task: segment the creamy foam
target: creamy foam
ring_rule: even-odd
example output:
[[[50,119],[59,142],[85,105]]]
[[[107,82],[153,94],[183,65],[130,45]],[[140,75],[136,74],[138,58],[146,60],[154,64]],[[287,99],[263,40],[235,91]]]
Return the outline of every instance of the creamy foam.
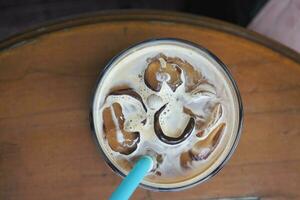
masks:
[[[197,48],[181,42],[169,41],[154,41],[149,43],[139,45],[118,57],[107,70],[101,80],[97,89],[93,106],[95,131],[101,147],[108,158],[120,171],[126,174],[137,158],[142,155],[152,155],[156,160],[156,167],[145,179],[143,183],[150,186],[163,188],[180,187],[192,183],[205,177],[218,167],[228,154],[234,143],[238,129],[238,120],[239,116],[237,98],[233,86],[220,65],[206,53]],[[179,143],[167,143],[158,137],[157,130],[163,132],[167,139],[179,137],[183,132],[188,132],[188,136]],[[117,138],[108,142],[107,127],[112,127],[116,130],[110,134]],[[103,120],[104,111],[112,120]],[[116,114],[120,108],[122,114]],[[151,80],[145,81],[149,76]],[[118,142],[124,145],[119,146]],[[159,128],[155,128],[158,123]]]

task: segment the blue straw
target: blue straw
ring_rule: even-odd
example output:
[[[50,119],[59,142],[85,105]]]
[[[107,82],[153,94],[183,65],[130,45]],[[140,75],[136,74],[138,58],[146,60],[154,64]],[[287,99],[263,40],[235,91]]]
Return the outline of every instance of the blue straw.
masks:
[[[110,198],[110,200],[128,200],[129,198],[138,186],[139,184],[147,174],[152,168],[153,164],[153,159],[149,156],[142,156],[137,162],[133,168],[129,173],[123,180],[121,183],[112,194]]]

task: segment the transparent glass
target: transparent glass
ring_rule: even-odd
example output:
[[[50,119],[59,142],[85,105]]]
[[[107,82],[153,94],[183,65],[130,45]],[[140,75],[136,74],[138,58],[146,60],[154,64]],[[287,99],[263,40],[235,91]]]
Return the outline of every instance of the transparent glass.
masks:
[[[234,141],[228,153],[217,167],[206,176],[200,179],[188,184],[177,186],[179,187],[173,185],[169,187],[162,187],[150,185],[142,183],[141,186],[148,189],[159,191],[173,191],[185,189],[201,183],[209,179],[218,173],[229,159],[235,150],[239,140],[241,133],[242,126],[243,120],[243,109],[241,97],[237,86],[233,78],[225,64],[212,53],[210,51],[203,47],[185,40],[169,38],[165,38],[161,39],[155,39],[144,41],[140,43],[130,47],[126,49],[114,57],[106,66],[102,71],[97,81],[96,87],[95,87],[93,96],[91,104],[90,115],[90,122],[92,130],[92,134],[98,147],[106,162],[116,173],[122,177],[125,177],[125,174],[116,166],[112,163],[101,146],[96,134],[95,125],[95,121],[94,117],[97,111],[95,108],[95,99],[97,95],[97,89],[103,77],[107,71],[118,58],[133,51],[140,45],[145,45],[150,44],[154,42],[166,42],[170,41],[174,42],[183,43],[194,47],[199,49],[204,52],[220,66],[224,72],[223,75],[227,77],[230,82],[230,84],[233,89],[237,106],[238,104],[238,119],[235,119],[238,124],[237,132],[235,135]]]

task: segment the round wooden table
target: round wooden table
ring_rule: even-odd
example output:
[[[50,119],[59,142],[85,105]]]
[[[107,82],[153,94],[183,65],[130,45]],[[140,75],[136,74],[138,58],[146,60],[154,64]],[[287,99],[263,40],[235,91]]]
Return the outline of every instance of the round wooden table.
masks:
[[[231,160],[218,175],[205,183],[181,192],[153,192],[138,188],[132,199],[189,200],[229,197],[243,197],[252,196],[264,199],[300,199],[300,55],[284,46],[247,30],[222,22],[197,16],[166,12],[143,11],[99,13],[49,24],[10,38],[0,43],[0,199],[41,199],[45,200],[64,199],[107,199],[113,190],[121,180],[103,161],[92,138],[89,123],[89,107],[92,91],[99,73],[110,59],[119,52],[131,45],[150,38],[173,37],[185,39],[203,45],[212,51],[227,64],[240,89],[245,111],[243,132],[239,145]]]

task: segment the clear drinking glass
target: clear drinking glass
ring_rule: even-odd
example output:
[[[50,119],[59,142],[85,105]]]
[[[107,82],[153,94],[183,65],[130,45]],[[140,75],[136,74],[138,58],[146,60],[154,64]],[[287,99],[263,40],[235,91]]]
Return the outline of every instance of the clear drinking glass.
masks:
[[[113,58],[102,71],[98,79],[91,104],[90,116],[90,120],[93,136],[106,163],[120,176],[125,177],[128,171],[123,169],[115,162],[110,153],[111,150],[103,143],[103,133],[99,131],[99,126],[101,126],[101,122],[96,120],[99,114],[99,107],[101,103],[101,97],[100,92],[103,86],[104,79],[111,69],[117,66],[120,60],[128,59],[132,54],[138,53],[141,49],[157,45],[158,46],[167,44],[172,45],[176,48],[176,45],[184,48],[188,48],[200,54],[215,67],[218,72],[222,74],[226,83],[230,89],[236,111],[234,119],[232,119],[232,123],[235,123],[234,133],[232,133],[231,141],[229,146],[226,146],[226,152],[218,159],[213,167],[209,168],[205,176],[197,176],[179,183],[165,184],[157,184],[148,180],[142,181],[141,186],[148,189],[162,191],[170,191],[179,190],[191,187],[195,185],[203,182],[209,179],[219,172],[224,165],[229,159],[233,153],[238,143],[241,133],[243,118],[243,109],[240,94],[236,84],[232,76],[226,66],[215,55],[205,48],[193,43],[179,39],[172,39],[168,38],[166,39],[154,39],[142,42],[126,49]]]

